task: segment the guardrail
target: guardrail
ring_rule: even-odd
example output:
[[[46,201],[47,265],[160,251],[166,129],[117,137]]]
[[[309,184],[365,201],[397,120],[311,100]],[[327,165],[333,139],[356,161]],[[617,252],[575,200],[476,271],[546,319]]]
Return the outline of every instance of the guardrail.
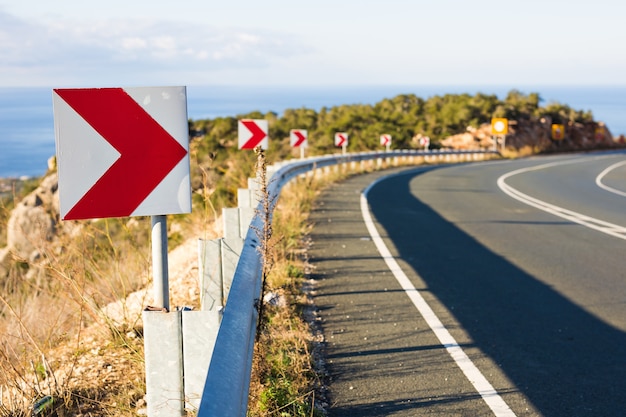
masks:
[[[258,314],[256,307],[261,291],[261,260],[257,248],[260,244],[255,230],[262,230],[262,218],[256,214],[251,221],[237,265],[212,355],[197,416],[202,417],[242,417],[246,415],[254,344]],[[397,151],[357,153],[342,155],[335,155],[291,161],[268,167],[268,189],[270,201],[275,201],[284,185],[297,176],[318,169],[335,165],[376,160],[391,160],[394,164],[394,158],[423,158],[427,162],[456,162],[481,160],[490,154],[497,154],[497,151],[427,151],[399,150]],[[260,204],[256,213],[261,213]]]

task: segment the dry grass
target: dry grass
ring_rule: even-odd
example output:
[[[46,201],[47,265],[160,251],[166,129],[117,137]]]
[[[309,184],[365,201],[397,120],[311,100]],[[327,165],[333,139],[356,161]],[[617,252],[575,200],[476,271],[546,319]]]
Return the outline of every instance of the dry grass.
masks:
[[[263,321],[255,348],[253,370],[250,390],[248,415],[252,417],[261,416],[323,416],[323,382],[315,365],[316,360],[314,352],[318,343],[310,322],[306,320],[306,312],[312,308],[311,301],[305,291],[307,263],[306,256],[306,237],[312,227],[308,221],[308,214],[315,199],[321,190],[329,184],[347,176],[348,170],[337,170],[327,175],[312,175],[294,180],[283,189],[276,205],[272,224],[273,232],[270,245],[272,261],[266,284]]]
[[[0,295],[0,416],[30,415],[36,401],[47,396],[53,397],[56,414],[103,416],[135,415],[142,405],[145,393],[141,309],[145,301],[139,300],[139,309],[117,302],[150,284],[149,218],[128,218],[78,222],[65,233],[62,224],[54,241],[37,242],[37,250],[41,255],[36,262],[17,258],[9,280],[3,283]],[[177,227],[181,234],[188,233],[185,229],[194,227],[200,221],[195,218]],[[110,303],[116,303],[115,316],[104,313]]]
[[[540,153],[540,149],[538,147],[534,147],[529,145],[517,149],[513,148],[507,148],[501,152],[503,157],[509,159],[514,159],[528,157]]]
[[[57,414],[95,409],[100,410],[96,415],[123,415],[120,410],[130,407],[137,399],[135,386],[143,384],[142,369],[142,345],[139,338],[139,317],[124,319],[125,326],[119,327],[102,314],[100,307],[124,297],[136,289],[146,284],[147,277],[145,273],[148,257],[143,246],[146,229],[140,223],[131,226],[120,221],[107,220],[96,222],[82,222],[80,233],[62,234],[53,242],[41,241],[38,245],[39,259],[35,262],[17,259],[15,263],[23,265],[23,271],[15,271],[0,297],[0,378],[1,396],[0,416],[29,415],[36,400],[51,395]]]
[[[274,415],[305,416],[311,415],[314,395],[314,387],[311,381],[315,375],[310,354],[313,340],[307,323],[302,319],[302,310],[307,307],[307,301],[301,290],[302,282],[304,278],[303,259],[276,259],[267,281],[264,313],[255,346],[255,357],[250,392],[249,416],[270,416]]]

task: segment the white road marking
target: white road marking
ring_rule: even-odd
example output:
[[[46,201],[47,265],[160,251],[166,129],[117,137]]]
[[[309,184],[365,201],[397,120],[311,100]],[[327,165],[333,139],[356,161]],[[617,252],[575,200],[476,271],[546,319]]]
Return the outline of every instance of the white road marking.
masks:
[[[372,239],[382,257],[401,286],[441,343],[489,407],[497,417],[515,417],[514,413],[480,371],[469,358],[449,332],[444,326],[431,308],[405,274],[388,249],[378,232],[371,217],[367,200],[368,191],[379,181],[376,181],[363,191],[360,201],[362,216]]]
[[[557,206],[535,198],[521,192],[507,184],[505,180],[513,176],[528,172],[566,164],[584,162],[584,160],[577,159],[575,160],[561,161],[524,168],[512,171],[499,177],[497,181],[498,187],[509,196],[523,203],[567,220],[618,238],[626,240],[626,227],[614,224]]]
[[[612,165],[608,167],[599,174],[596,178],[596,184],[601,188],[613,193],[626,197],[626,192],[610,187],[602,183],[602,179],[611,171],[620,166],[626,164],[626,161],[623,161]]]

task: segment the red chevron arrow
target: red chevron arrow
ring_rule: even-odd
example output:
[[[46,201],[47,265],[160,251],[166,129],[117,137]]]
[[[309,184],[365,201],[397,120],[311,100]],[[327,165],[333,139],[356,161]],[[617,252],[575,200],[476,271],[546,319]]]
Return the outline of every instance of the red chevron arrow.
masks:
[[[337,147],[341,147],[345,144],[347,139],[345,135],[343,134],[337,133],[336,136],[337,140],[336,141],[336,145]]]
[[[262,140],[268,135],[264,130],[260,128],[254,120],[241,120],[240,122],[245,126],[252,135],[239,149],[253,149],[260,145]]]
[[[297,137],[297,141],[294,143],[293,147],[298,147],[303,144],[306,140],[307,139],[303,134],[301,131],[295,130],[294,129],[293,134]]]
[[[122,88],[106,88],[104,89],[55,89],[54,91],[96,131],[120,153],[120,157],[111,166],[67,213],[64,220],[130,216],[136,209],[186,155],[187,151],[136,102]]]

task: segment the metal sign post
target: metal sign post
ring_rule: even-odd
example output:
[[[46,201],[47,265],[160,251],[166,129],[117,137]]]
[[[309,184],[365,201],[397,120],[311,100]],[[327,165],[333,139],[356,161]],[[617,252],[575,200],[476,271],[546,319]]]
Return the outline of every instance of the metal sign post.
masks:
[[[170,310],[169,301],[169,287],[168,264],[167,220],[165,215],[151,216],[152,235],[151,233],[152,249],[152,262],[153,272],[154,294],[154,302],[156,307],[162,308],[168,311]]]

